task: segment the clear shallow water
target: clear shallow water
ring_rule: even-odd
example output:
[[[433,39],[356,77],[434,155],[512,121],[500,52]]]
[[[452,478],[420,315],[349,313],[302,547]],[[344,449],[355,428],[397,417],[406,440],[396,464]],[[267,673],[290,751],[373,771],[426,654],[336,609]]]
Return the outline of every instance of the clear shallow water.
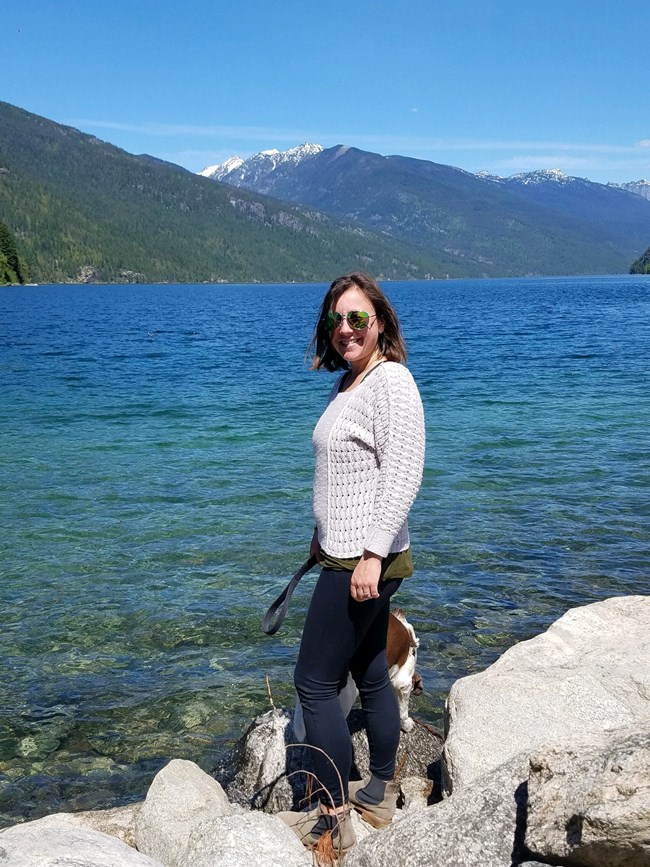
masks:
[[[261,615],[305,556],[311,533],[311,431],[332,383],[330,375],[310,373],[302,360],[324,286],[227,286],[32,287],[0,289],[0,663],[0,825],[55,810],[105,807],[142,797],[155,771],[170,757],[182,755],[210,769],[255,714],[268,709],[267,672],[276,704],[292,704],[292,668],[313,577],[299,587],[283,630],[272,639],[260,633]],[[650,282],[642,277],[609,277],[386,284],[408,336],[411,368],[426,404],[428,446],[424,484],[410,518],[417,574],[403,586],[399,599],[420,635],[425,695],[413,701],[414,715],[436,722],[453,679],[484,667],[513,643],[538,633],[570,607],[619,594],[649,593],[650,529],[650,376]]]

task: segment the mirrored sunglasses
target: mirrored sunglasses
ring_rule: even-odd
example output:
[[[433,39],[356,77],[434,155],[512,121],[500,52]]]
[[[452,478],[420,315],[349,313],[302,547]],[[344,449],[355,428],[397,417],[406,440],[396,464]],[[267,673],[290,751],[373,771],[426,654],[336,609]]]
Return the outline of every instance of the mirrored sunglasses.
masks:
[[[364,311],[350,311],[344,315],[349,326],[355,330],[362,330],[368,327],[372,318],[376,318],[376,314],[370,314]],[[326,327],[330,332],[341,326],[344,316],[340,313],[331,311],[327,313],[325,321]]]

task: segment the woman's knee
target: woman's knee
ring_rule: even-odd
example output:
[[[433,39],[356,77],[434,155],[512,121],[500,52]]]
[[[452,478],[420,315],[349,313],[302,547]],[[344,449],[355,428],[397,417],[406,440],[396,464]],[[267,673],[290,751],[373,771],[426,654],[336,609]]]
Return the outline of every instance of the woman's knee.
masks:
[[[299,698],[302,700],[306,694],[308,694],[312,691],[311,686],[311,680],[309,669],[307,666],[301,665],[299,660],[294,670],[294,685]]]

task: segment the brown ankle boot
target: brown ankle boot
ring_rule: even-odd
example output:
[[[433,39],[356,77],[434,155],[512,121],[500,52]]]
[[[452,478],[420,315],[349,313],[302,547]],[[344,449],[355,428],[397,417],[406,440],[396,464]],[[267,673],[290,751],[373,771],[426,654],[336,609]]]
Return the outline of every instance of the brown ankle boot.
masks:
[[[369,779],[349,783],[349,795],[350,803],[363,819],[376,828],[383,828],[390,824],[395,813],[397,800],[399,792],[399,784],[393,781],[386,783],[384,796],[381,802],[377,804],[368,804],[358,798],[357,793],[368,784]]]
[[[309,812],[284,811],[277,814],[280,819],[291,828],[305,846],[310,849],[315,848],[323,835],[316,836],[311,833],[323,813],[320,805]],[[335,853],[345,854],[356,842],[356,837],[352,826],[350,804],[344,810],[336,813],[336,818],[332,832],[332,845]]]

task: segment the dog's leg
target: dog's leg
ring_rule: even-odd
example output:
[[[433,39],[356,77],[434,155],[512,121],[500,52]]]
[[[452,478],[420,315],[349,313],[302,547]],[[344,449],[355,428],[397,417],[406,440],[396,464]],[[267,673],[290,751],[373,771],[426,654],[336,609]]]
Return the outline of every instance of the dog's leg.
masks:
[[[409,702],[413,686],[413,674],[415,669],[416,659],[415,654],[411,652],[402,667],[392,666],[389,672],[394,692],[398,703],[400,716],[400,726],[402,731],[409,732],[413,729],[414,723],[409,714]]]
[[[400,726],[402,731],[406,733],[410,732],[414,727],[414,721],[409,715],[409,700],[411,691],[410,686],[407,690],[400,690],[398,697],[398,701],[400,712]]]
[[[306,733],[303,715],[302,706],[298,697],[297,696],[294,710],[293,721],[292,721],[294,737],[295,741],[299,743],[304,743],[306,739]]]

